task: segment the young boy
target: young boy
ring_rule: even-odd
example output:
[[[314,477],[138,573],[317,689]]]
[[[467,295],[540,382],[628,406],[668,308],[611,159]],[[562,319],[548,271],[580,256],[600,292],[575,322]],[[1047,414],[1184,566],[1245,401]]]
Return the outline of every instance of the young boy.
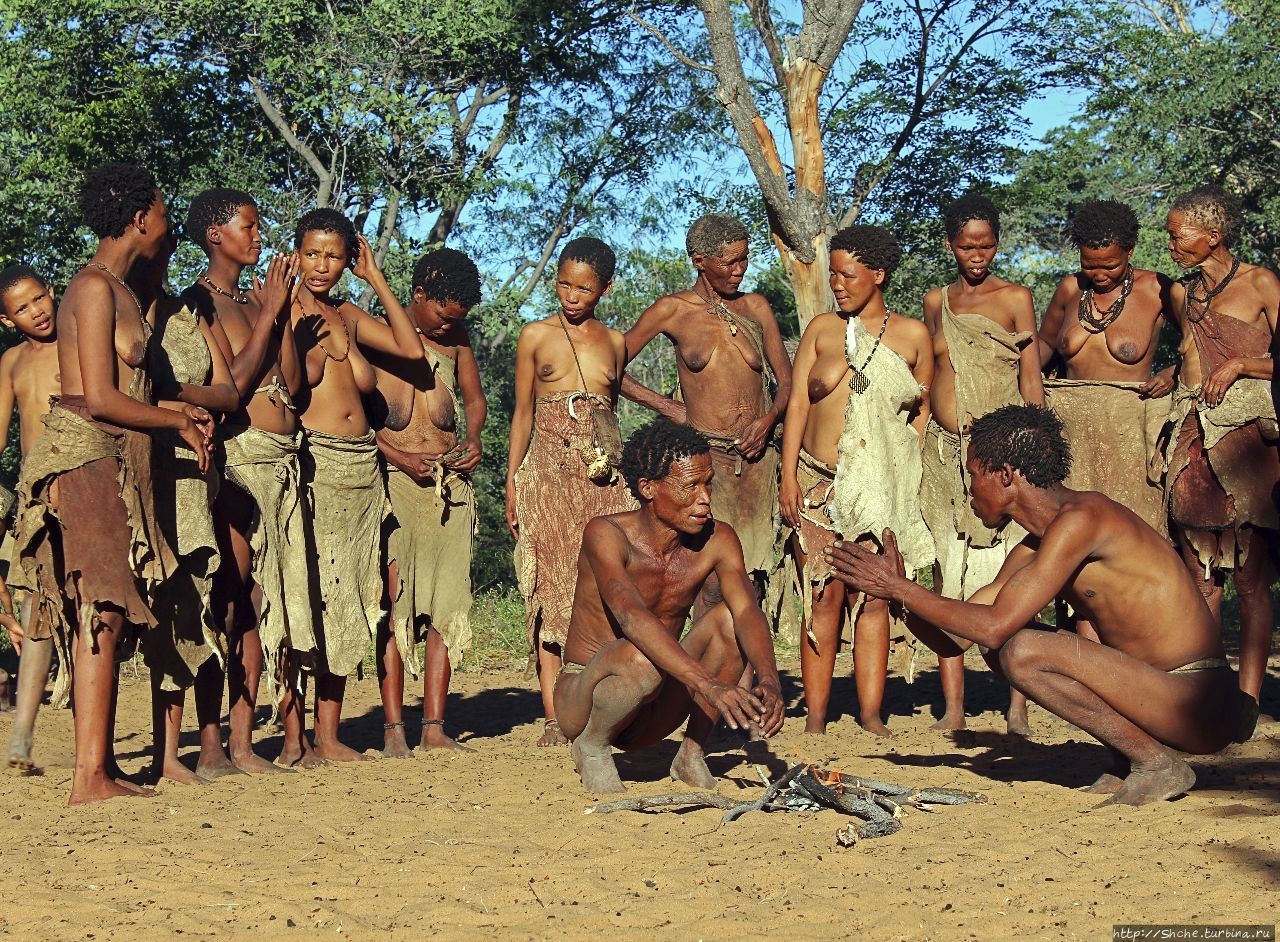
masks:
[[[612,420],[614,441],[620,446],[614,412],[626,361],[624,336],[596,320],[595,307],[609,289],[617,261],[612,249],[596,238],[578,238],[567,244],[558,261],[556,290],[561,309],[553,316],[525,325],[517,342],[515,377],[516,402],[512,418],[506,489],[507,524],[516,540],[516,569],[527,612],[529,648],[536,663],[546,718],[539,746],[565,745],[568,741],[559,729],[552,696],[571,617],[583,529],[593,517],[634,509],[636,502],[616,469],[621,453],[607,454],[600,434]]]
[[[30,266],[16,263],[0,271],[0,323],[23,334],[24,340],[0,356],[0,452],[5,448],[15,405],[19,411],[21,455],[25,456],[44,428],[41,420],[49,410],[51,398],[60,394],[55,321],[55,300],[51,286]],[[32,587],[26,585],[10,553],[13,543],[6,529],[4,558],[9,562],[8,582],[19,594],[21,613],[10,598],[0,619],[6,614],[20,618],[24,628],[18,676],[17,708],[8,751],[8,766],[26,773],[37,771],[32,758],[33,730],[50,668],[53,648],[53,627],[27,594]],[[54,703],[66,702],[68,671],[60,671]]]
[[[157,626],[146,597],[173,572],[174,556],[160,536],[151,493],[150,430],[173,429],[191,449],[202,473],[208,467],[213,421],[205,410],[188,404],[175,411],[151,405],[146,356],[149,329],[141,303],[123,279],[139,258],[154,258],[163,251],[169,233],[168,208],[149,171],[130,164],[105,164],[87,174],[79,195],[84,221],[99,240],[90,262],[71,280],[58,311],[58,352],[62,391],[46,419],[46,430],[27,457],[28,467],[20,489],[18,548],[23,566],[38,579],[42,597],[50,602],[66,595],[78,618],[73,631],[60,633],[65,654],[74,645],[72,681],[76,748],[70,803],[77,804],[145,793],[123,780],[113,752],[118,655],[125,655],[139,632]],[[60,540],[63,579],[52,568],[48,539],[55,524]]]
[[[315,660],[316,650],[298,463],[300,435],[293,399],[304,384],[287,310],[298,264],[292,256],[273,259],[264,283],[248,293],[240,288],[241,273],[259,262],[262,247],[258,207],[248,192],[214,187],[195,196],[188,215],[189,234],[209,258],[207,268],[182,297],[212,323],[212,333],[242,395],[240,408],[226,415],[219,429],[225,455],[226,486],[220,488],[213,509],[222,565],[214,578],[214,604],[228,641],[227,676],[230,730],[224,753],[221,728],[222,672],[210,661],[196,681],[197,708],[201,715],[201,757],[196,770],[205,777],[233,768],[246,773],[274,772],[279,768],[252,750],[254,717],[265,655],[268,698],[277,703],[277,683],[286,664],[294,663],[293,679],[301,662]],[[252,598],[255,588],[260,597],[260,613],[255,613]]]
[[[388,540],[388,589],[392,604],[392,624],[379,626],[379,678],[385,716],[384,755],[402,757],[409,755],[402,717],[404,666],[424,677],[423,720],[420,748],[464,748],[444,733],[443,717],[451,674],[471,640],[469,617],[472,602],[470,570],[475,519],[475,498],[469,476],[481,459],[481,434],[488,410],[480,375],[462,320],[480,299],[480,278],[475,264],[462,252],[444,248],[423,254],[414,267],[412,300],[407,310],[417,326],[426,358],[422,362],[378,361],[380,390],[390,399],[402,395],[404,382],[412,386],[407,427],[402,431],[382,430],[377,433],[378,446],[388,466],[388,491],[396,526]],[[460,391],[466,420],[466,438],[458,441],[457,400]],[[425,642],[425,660],[416,655],[419,641]]]

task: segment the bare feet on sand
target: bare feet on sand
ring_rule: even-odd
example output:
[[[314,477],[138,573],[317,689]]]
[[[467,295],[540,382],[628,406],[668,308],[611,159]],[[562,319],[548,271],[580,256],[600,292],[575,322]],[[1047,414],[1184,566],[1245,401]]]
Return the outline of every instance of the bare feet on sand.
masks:
[[[318,755],[316,751],[308,744],[304,747],[294,744],[285,746],[275,763],[285,769],[293,769],[297,768],[312,769],[321,767],[327,764],[326,760]]]
[[[877,714],[876,716],[863,716],[859,718],[858,725],[866,731],[883,738],[893,738],[893,733],[881,719]]]
[[[202,775],[189,769],[179,761],[175,759],[165,762],[159,772],[157,779],[163,779],[184,785],[206,785],[210,781]]]
[[[569,741],[563,734],[560,729],[558,722],[554,719],[549,719],[544,721],[544,732],[537,742],[538,747],[545,747],[566,745]]]
[[[1006,714],[1007,734],[1029,738],[1032,734],[1025,707],[1020,710],[1009,710]]]
[[[30,735],[20,736],[15,732],[10,739],[8,755],[8,766],[22,774],[33,774],[39,771],[39,767],[34,762],[32,756],[32,739]]]
[[[712,789],[716,788],[716,781],[707,766],[703,749],[687,737],[682,743],[670,768],[671,777],[695,788]]]
[[[443,720],[433,720],[429,719],[423,721],[422,736],[421,741],[417,749],[424,752],[436,749],[443,749],[470,752],[475,752],[476,750],[466,745],[459,743],[444,733],[443,726]]]
[[[102,774],[86,776],[84,780],[73,779],[72,791],[68,804],[73,805],[90,804],[117,797],[154,797],[156,793],[152,790],[142,788],[124,780],[117,780]]]
[[[211,780],[231,775],[242,774],[240,770],[233,762],[223,749],[219,746],[216,750],[202,751],[196,765],[196,772],[202,779]]]
[[[359,761],[371,761],[371,757],[365,755],[349,747],[337,740],[326,740],[317,738],[314,749],[315,753],[323,760],[336,762]]]
[[[1195,783],[1195,773],[1185,762],[1170,753],[1164,755],[1148,763],[1136,765],[1117,790],[1111,797],[1097,806],[1099,808],[1115,804],[1140,806],[1174,798],[1188,791]]]
[[[819,735],[825,735],[827,724],[825,718],[819,718],[811,715],[806,717],[806,720],[804,732],[808,734]]]
[[[229,755],[231,764],[241,772],[247,774],[272,774],[285,772],[289,769],[282,768],[257,754],[250,748],[245,750],[231,749]],[[201,771],[198,765],[197,771]]]
[[[580,738],[572,743],[571,752],[575,766],[580,775],[584,787],[590,792],[598,794],[625,792],[625,788],[620,779],[612,753],[612,748],[606,745],[602,750],[592,749]]]
[[[405,735],[403,721],[384,724],[384,745],[382,753],[385,758],[392,758],[407,759],[412,758],[412,752],[408,746]]]
[[[945,731],[956,731],[966,729],[966,718],[963,711],[954,711],[948,710],[942,717],[930,726],[930,730]]]

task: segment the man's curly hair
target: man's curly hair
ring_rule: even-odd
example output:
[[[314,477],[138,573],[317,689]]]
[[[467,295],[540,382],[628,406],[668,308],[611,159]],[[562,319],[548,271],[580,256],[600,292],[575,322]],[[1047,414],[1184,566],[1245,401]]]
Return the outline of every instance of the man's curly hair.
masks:
[[[1203,229],[1217,229],[1228,246],[1233,245],[1242,221],[1242,210],[1240,200],[1219,185],[1206,185],[1177,196],[1172,205],[1172,210],[1182,212],[1189,221]]]
[[[639,483],[641,479],[657,480],[666,476],[674,462],[691,456],[710,453],[710,444],[706,437],[690,426],[677,424],[661,415],[634,432],[624,444],[621,462],[621,471],[633,495],[640,500]]]
[[[33,268],[25,263],[14,263],[0,270],[0,301],[1,303],[5,293],[23,281],[31,280],[48,288],[50,283]],[[0,313],[3,313],[3,303],[0,304]]]
[[[1000,234],[1000,219],[999,212],[994,203],[986,196],[978,193],[970,192],[951,202],[944,210],[943,215],[944,227],[948,240],[955,240],[968,222],[977,220],[987,222],[997,240]]]
[[[98,238],[118,238],[123,236],[137,213],[148,211],[158,196],[158,186],[152,173],[143,167],[126,163],[106,163],[88,171],[79,190],[78,201],[83,222]]]
[[[233,219],[243,206],[257,207],[256,202],[250,194],[240,190],[228,188],[210,188],[201,192],[193,199],[188,212],[186,230],[193,241],[208,254],[207,233],[209,228],[225,225]]]
[[[1034,487],[1047,488],[1063,482],[1070,472],[1072,460],[1069,446],[1064,436],[1062,422],[1050,408],[1027,404],[1015,404],[999,408],[974,421],[970,433],[970,440],[975,456],[987,469],[994,470],[1006,465],[1023,475]]]
[[[346,216],[336,210],[328,208],[318,208],[308,212],[299,219],[295,229],[295,248],[300,248],[306,234],[310,232],[324,232],[336,234],[343,240],[348,254],[348,262],[354,262],[359,254],[357,235],[354,226]]]
[[[448,248],[440,248],[423,254],[415,264],[412,275],[412,289],[421,289],[427,299],[442,302],[455,301],[468,310],[480,302],[481,296],[480,276],[476,265],[464,252]]]
[[[689,256],[699,255],[712,258],[723,258],[725,246],[740,241],[749,241],[749,234],[745,225],[734,216],[721,213],[709,213],[700,217],[693,222],[687,232],[686,239],[686,251]]]
[[[607,285],[612,281],[616,268],[616,255],[608,245],[599,239],[591,237],[580,237],[568,242],[558,258],[557,270],[568,262],[575,261],[590,265],[603,285]]]
[[[900,262],[902,253],[899,243],[889,230],[879,226],[855,224],[840,230],[831,238],[830,252],[843,251],[852,255],[866,268],[884,270],[886,283]]]
[[[1087,247],[1099,249],[1116,244],[1126,251],[1135,248],[1138,238],[1140,225],[1137,216],[1129,206],[1121,202],[1109,200],[1096,200],[1083,203],[1076,209],[1070,224],[1069,235],[1076,248]]]

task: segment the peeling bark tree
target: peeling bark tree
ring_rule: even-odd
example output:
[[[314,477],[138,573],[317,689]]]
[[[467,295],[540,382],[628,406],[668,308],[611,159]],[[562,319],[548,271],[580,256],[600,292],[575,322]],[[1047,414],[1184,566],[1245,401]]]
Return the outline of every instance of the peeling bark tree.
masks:
[[[767,0],[747,0],[755,28],[767,52],[783,100],[795,163],[790,179],[781,161],[775,138],[762,117],[746,74],[733,15],[728,0],[695,0],[706,25],[718,100],[724,106],[763,196],[768,211],[771,234],[795,292],[797,310],[802,329],[815,314],[831,309],[833,301],[828,282],[828,243],[832,230],[827,195],[819,106],[821,88],[845,44],[863,0],[804,0],[801,30],[795,37],[779,37]]]
[[[832,90],[823,92],[864,8],[864,0],[801,0],[801,23],[780,31],[769,0],[745,0],[750,22],[737,17],[731,0],[693,0],[702,17],[710,63],[695,61],[652,25],[630,14],[687,68],[713,79],[715,96],[726,113],[762,196],[773,240],[794,292],[801,326],[834,303],[828,286],[829,238],[838,227],[850,225],[884,192],[897,201],[910,189],[915,212],[926,211],[992,171],[1019,127],[1018,106],[1053,81],[1060,0],[998,0],[984,5],[965,0],[873,0],[874,21],[857,24],[860,44],[889,58],[842,65]],[[789,152],[781,152],[774,130],[789,136]],[[949,129],[964,128],[964,144],[958,147]]]

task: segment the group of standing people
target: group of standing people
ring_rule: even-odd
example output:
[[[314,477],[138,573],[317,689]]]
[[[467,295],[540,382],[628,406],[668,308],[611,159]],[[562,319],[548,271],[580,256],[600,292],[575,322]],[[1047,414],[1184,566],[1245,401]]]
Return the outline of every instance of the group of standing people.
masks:
[[[206,270],[177,298],[165,294],[165,275],[178,238],[164,197],[147,169],[110,163],[88,173],[78,198],[84,222],[99,240],[92,259],[72,278],[57,308],[47,281],[24,264],[0,272],[4,321],[26,337],[0,360],[4,428],[17,402],[23,451],[8,582],[26,600],[19,620],[9,598],[4,622],[22,649],[10,766],[30,770],[33,726],[56,642],[61,662],[56,702],[70,680],[76,743],[72,803],[146,792],[121,774],[113,750],[119,662],[139,649],[153,677],[155,775],[190,784],[227,774],[365,757],[339,741],[339,722],[346,685],[375,643],[388,755],[407,755],[402,707],[404,669],[425,678],[421,748],[456,745],[442,731],[449,672],[468,644],[474,499],[468,474],[478,465],[486,404],[462,320],[480,297],[479,271],[463,253],[443,248],[417,260],[407,309],[390,290],[369,245],[340,212],[319,208],[297,220],[292,254],[275,257],[247,291],[241,275],[258,264],[263,245],[253,196],[231,189],[207,189],[192,200],[186,229],[208,258]],[[254,753],[251,734],[262,689],[284,724],[284,749],[274,764]],[[202,738],[194,771],[177,761],[185,690],[193,688]],[[387,315],[379,319],[333,294],[347,270],[370,286]],[[314,688],[314,736],[306,734],[307,686]],[[229,697],[229,737],[221,729],[224,693]]]
[[[939,654],[946,709],[939,728],[963,727],[963,648],[975,640],[998,655],[1007,636],[978,638],[943,607],[921,624],[899,581],[931,567],[935,597],[962,601],[1017,585],[1028,553],[1045,559],[1044,490],[1061,517],[1063,487],[1102,493],[1144,521],[1128,538],[1148,556],[1174,539],[1187,565],[1150,571],[1201,589],[1206,624],[1218,616],[1223,573],[1234,572],[1242,610],[1240,688],[1256,703],[1269,650],[1280,472],[1270,383],[1280,281],[1231,255],[1240,212],[1227,193],[1209,187],[1180,196],[1168,218],[1171,256],[1194,273],[1177,283],[1131,265],[1139,223],[1123,203],[1086,202],[1071,221],[1081,271],[1062,280],[1038,329],[1031,292],[993,275],[1000,215],[985,196],[965,195],[943,215],[957,278],[925,295],[923,321],[890,311],[883,296],[902,251],[887,229],[855,224],[829,243],[834,310],[808,323],[792,361],[766,299],[743,291],[749,233],[738,219],[713,213],[693,222],[685,244],[697,276],[692,288],[657,300],[624,335],[594,317],[614,278],[615,253],[597,238],[570,241],[556,265],[557,313],[525,325],[518,339],[505,506],[546,718],[540,746],[567,744],[589,789],[620,789],[610,750],[648,745],[690,719],[672,774],[695,785],[711,785],[702,750],[717,719],[770,736],[783,721],[769,626],[797,591],[804,616],[801,661],[809,732],[824,732],[842,626],[851,625],[859,725],[884,737],[883,696],[893,624],[908,627]],[[76,713],[75,803],[135,792],[112,755],[117,663],[136,641],[153,673],[157,773],[182,781],[278,769],[251,748],[261,680],[285,727],[280,766],[364,758],[338,739],[344,689],[373,642],[385,715],[385,754],[408,755],[402,706],[404,669],[425,678],[421,747],[455,746],[442,729],[449,676],[468,643],[474,492],[486,403],[462,319],[481,296],[478,272],[463,253],[439,248],[417,260],[407,309],[391,292],[368,244],[336,210],[313,210],[297,222],[293,255],[276,257],[248,292],[239,283],[262,251],[257,208],[249,194],[211,189],[193,199],[187,230],[209,258],[207,270],[176,299],[162,289],[176,238],[156,182],[142,168],[112,163],[89,173],[80,197],[86,223],[101,240],[92,261],[69,283],[55,319],[50,287],[25,265],[0,273],[4,320],[27,337],[0,361],[0,406],[19,404],[23,457],[9,583],[32,599],[23,618],[0,617],[24,641],[11,765],[30,766],[31,726],[57,638]],[[1068,570],[1049,594],[1083,640],[1123,648],[1113,614],[1077,585]],[[674,392],[649,390],[626,375],[626,364],[660,333],[673,342],[679,378]],[[177,740],[186,688],[194,687],[202,748],[194,772],[177,761]],[[387,315],[383,320],[331,295],[346,270],[366,282]],[[1027,733],[1025,695],[1041,688],[1015,665],[1004,665],[1012,684],[1009,730]],[[624,445],[615,412],[622,395],[660,415]],[[1181,332],[1180,363],[1152,374],[1163,327]],[[1005,497],[980,504],[974,480],[999,472]],[[1178,669],[1232,673],[1216,651]],[[1045,473],[1025,445],[1070,453]],[[983,420],[1001,442],[976,455],[972,438]],[[1138,772],[1145,741],[1127,751],[1096,731]],[[307,683],[314,687],[314,740],[304,730]],[[1202,730],[1178,748],[1222,745]],[[230,735],[223,747],[223,690],[230,698]],[[1168,781],[1125,799],[1168,796]],[[1087,505],[1107,529],[1115,512]]]

